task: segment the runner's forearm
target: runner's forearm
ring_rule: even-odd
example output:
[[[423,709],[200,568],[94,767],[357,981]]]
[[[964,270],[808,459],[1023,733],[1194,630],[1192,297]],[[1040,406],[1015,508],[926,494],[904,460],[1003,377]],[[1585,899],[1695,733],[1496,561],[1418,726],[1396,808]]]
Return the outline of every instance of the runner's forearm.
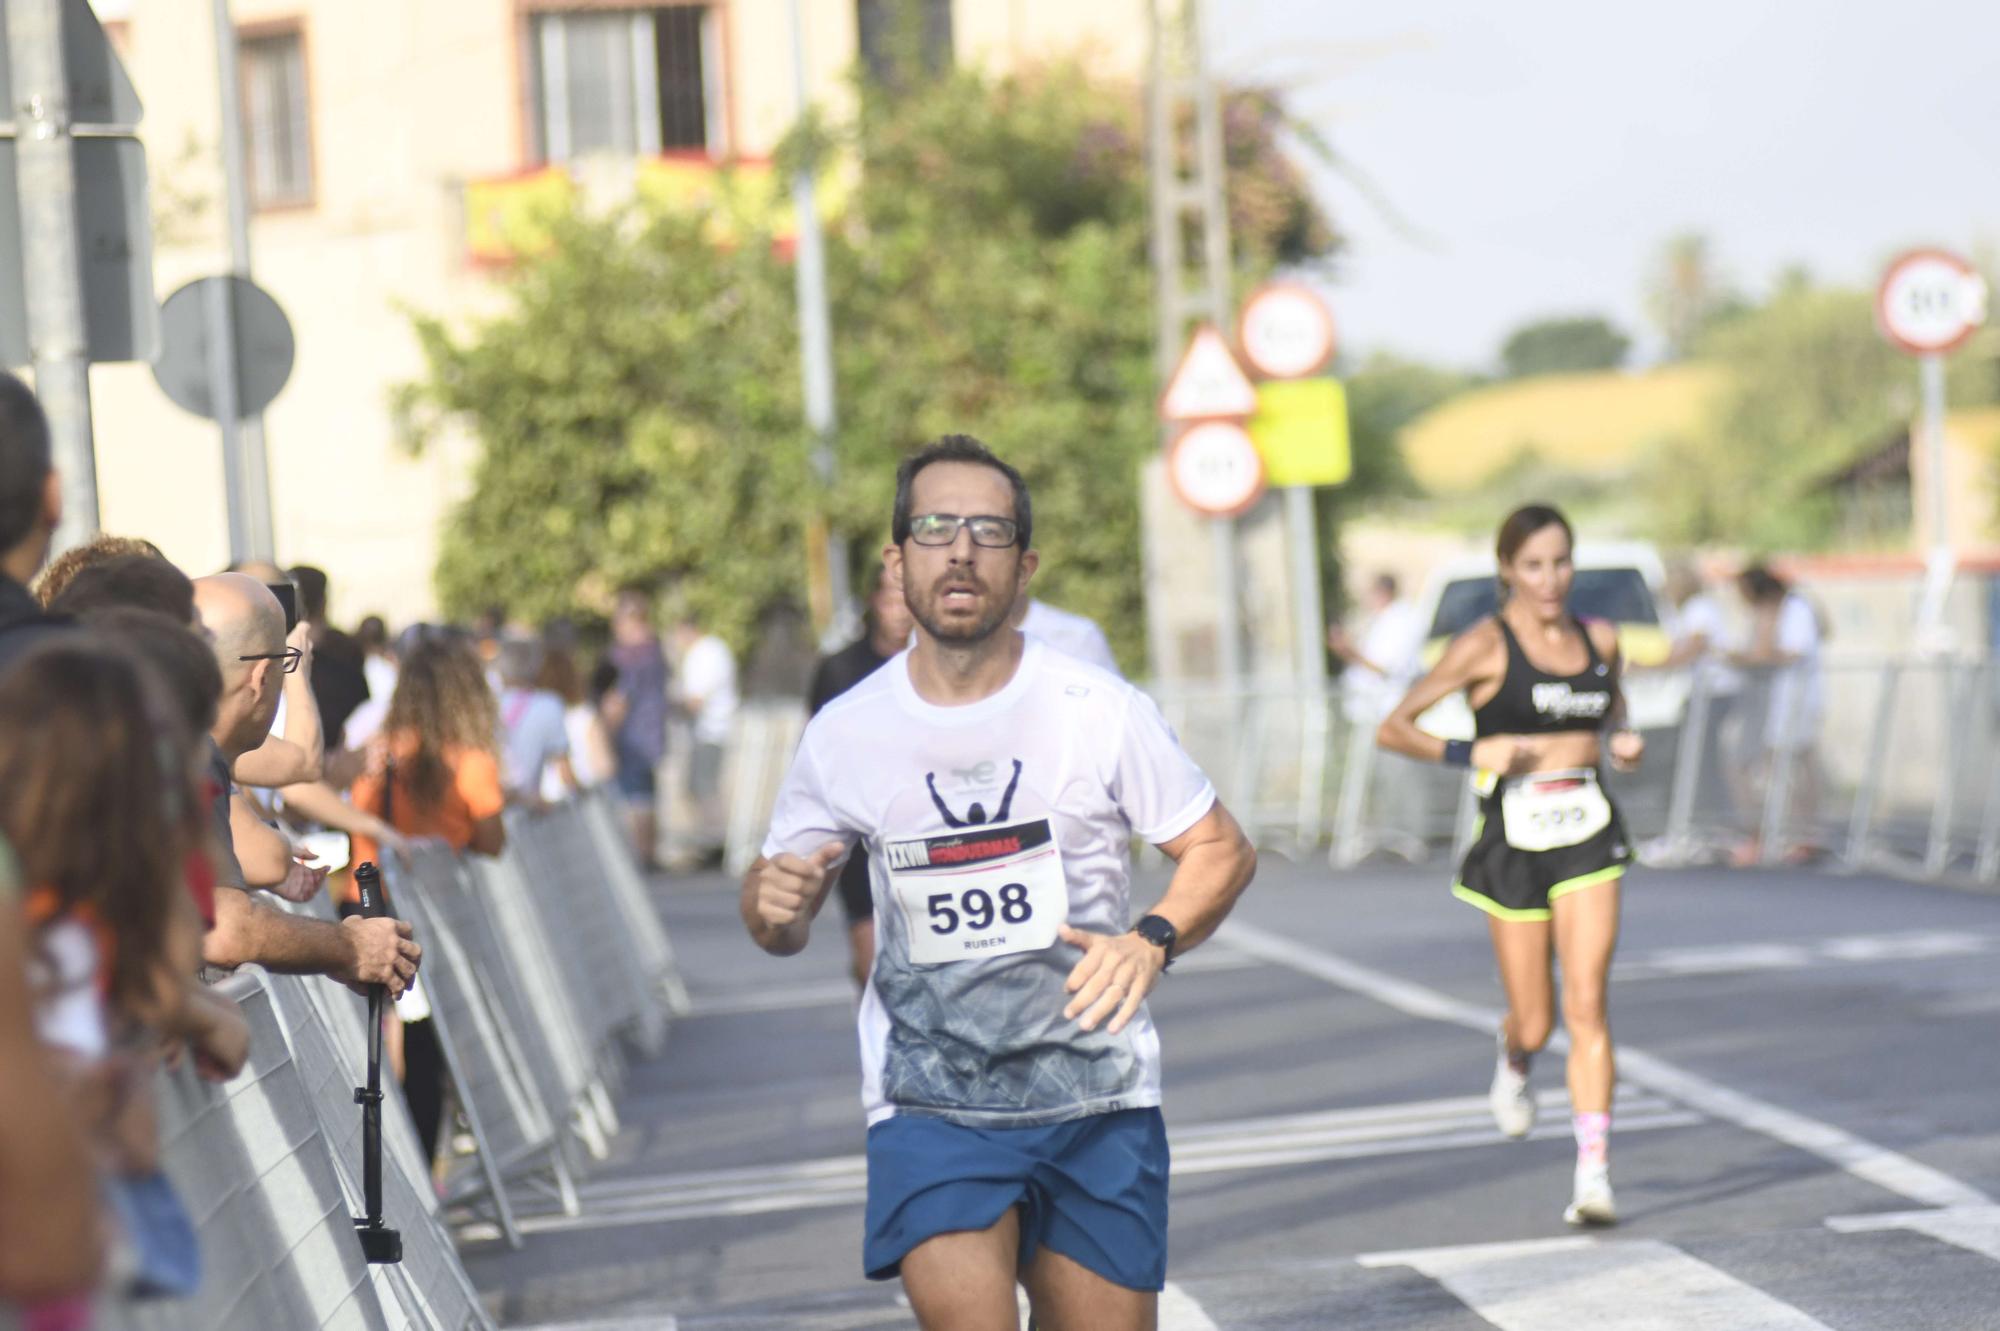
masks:
[[[1176,847],[1175,842],[1163,847],[1171,856],[1178,849],[1177,866],[1167,891],[1149,913],[1160,915],[1174,925],[1177,936],[1175,955],[1184,953],[1213,935],[1255,874],[1257,853],[1233,817],[1218,803],[1189,834],[1185,845]]]

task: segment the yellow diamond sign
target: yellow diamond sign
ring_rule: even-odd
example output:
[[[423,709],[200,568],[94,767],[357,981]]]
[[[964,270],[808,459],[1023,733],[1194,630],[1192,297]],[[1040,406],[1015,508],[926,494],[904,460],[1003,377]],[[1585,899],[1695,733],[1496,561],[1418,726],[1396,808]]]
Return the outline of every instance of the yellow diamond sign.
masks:
[[[1258,410],[1247,427],[1265,465],[1267,483],[1274,488],[1301,486],[1333,486],[1345,483],[1353,473],[1345,385],[1334,379],[1317,378],[1266,382],[1257,387]]]

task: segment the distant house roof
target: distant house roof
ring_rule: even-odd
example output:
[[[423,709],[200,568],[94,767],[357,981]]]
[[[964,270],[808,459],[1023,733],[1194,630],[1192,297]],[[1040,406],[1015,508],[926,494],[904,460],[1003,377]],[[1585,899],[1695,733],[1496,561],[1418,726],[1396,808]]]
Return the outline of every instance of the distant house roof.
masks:
[[[1549,464],[1586,473],[1613,475],[1631,466],[1650,444],[1693,429],[1725,380],[1720,367],[1689,363],[1636,372],[1612,371],[1539,376],[1492,385],[1454,398],[1413,421],[1399,437],[1410,473],[1430,492],[1444,494],[1473,490],[1525,453]]]

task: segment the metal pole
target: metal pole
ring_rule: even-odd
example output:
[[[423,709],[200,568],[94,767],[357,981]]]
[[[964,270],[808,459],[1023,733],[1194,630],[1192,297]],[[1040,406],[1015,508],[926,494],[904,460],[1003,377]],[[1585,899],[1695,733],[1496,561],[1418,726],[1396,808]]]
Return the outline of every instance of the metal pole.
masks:
[[[1942,721],[1946,750],[1944,765],[1936,774],[1937,779],[1923,869],[1925,876],[1932,879],[1942,876],[1950,860],[1952,826],[1956,811],[1956,794],[1963,767],[1967,706],[1970,699],[1970,668],[1946,662],[1939,667],[1942,673]]]
[[[1230,230],[1225,191],[1225,163],[1219,99],[1209,69],[1207,53],[1207,0],[1186,0],[1185,23],[1191,63],[1196,114],[1199,192],[1201,197],[1206,318],[1219,330],[1228,329],[1233,302]],[[1218,663],[1226,690],[1239,687],[1244,670],[1236,520],[1221,517],[1212,522],[1218,590]]]
[[[261,415],[241,417],[236,372],[239,361],[232,299],[211,299],[208,306],[209,356],[211,391],[220,427],[229,517],[232,559],[274,561],[275,550],[267,455]],[[248,279],[251,269],[250,229],[237,40],[229,0],[214,0],[213,10],[225,198],[229,229],[229,273]]]
[[[822,228],[816,206],[815,161],[805,160],[792,176],[791,187],[797,230],[795,273],[806,423],[814,441],[812,462],[822,485],[830,492],[838,475],[833,443],[837,426],[835,382]],[[846,640],[857,630],[858,618],[853,602],[847,542],[836,530],[829,526],[826,547],[831,613],[827,634],[828,644]],[[802,124],[809,108],[806,35],[800,0],[790,0],[796,112]]]
[[[1936,646],[1945,628],[1947,603],[1955,563],[1949,527],[1949,509],[1945,451],[1946,382],[1944,356],[1933,353],[1919,357],[1921,396],[1921,423],[1928,476],[1930,540],[1926,563],[1926,574],[1918,620],[1920,640],[1928,636]]]
[[[61,478],[64,510],[51,553],[82,543],[98,530],[99,518],[88,373],[88,345],[76,211],[75,161],[62,38],[61,0],[7,0],[5,18],[15,105],[10,110],[17,126],[16,156],[26,302],[35,389],[50,426],[53,463]]]

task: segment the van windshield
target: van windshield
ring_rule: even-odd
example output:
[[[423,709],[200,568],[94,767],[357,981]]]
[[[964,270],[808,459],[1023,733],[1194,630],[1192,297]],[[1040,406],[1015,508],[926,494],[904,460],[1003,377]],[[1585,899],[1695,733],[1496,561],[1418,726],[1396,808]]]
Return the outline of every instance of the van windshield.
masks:
[[[1576,615],[1628,624],[1656,625],[1659,619],[1655,602],[1642,574],[1635,568],[1577,569],[1570,598],[1570,608]],[[1497,609],[1496,580],[1491,575],[1454,580],[1444,587],[1429,633],[1430,638],[1452,637]]]

